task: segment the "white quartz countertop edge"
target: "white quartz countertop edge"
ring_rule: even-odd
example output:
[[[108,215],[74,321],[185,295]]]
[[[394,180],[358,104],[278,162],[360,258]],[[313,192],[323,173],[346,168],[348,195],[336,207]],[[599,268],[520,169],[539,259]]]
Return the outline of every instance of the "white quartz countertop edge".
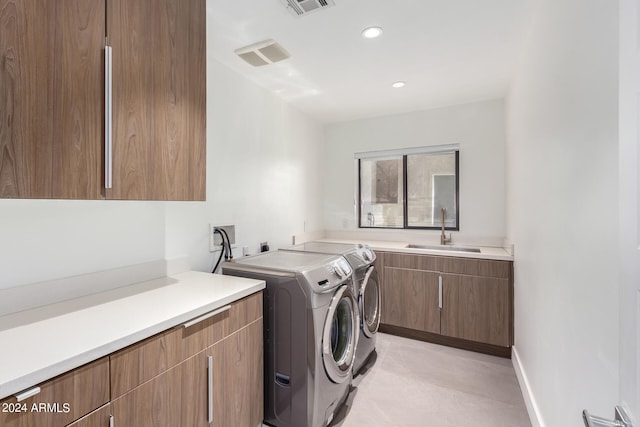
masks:
[[[0,399],[20,392],[61,374],[98,359],[151,336],[222,307],[265,288],[264,281],[192,271],[188,271],[106,292],[0,317]]]
[[[365,244],[375,251],[430,255],[482,259],[495,260],[512,261],[515,259],[503,248],[461,244],[452,246],[480,248],[480,253],[447,250],[414,248],[407,247],[409,243],[400,241],[363,240],[326,238],[318,240],[320,241],[339,243],[344,243]]]

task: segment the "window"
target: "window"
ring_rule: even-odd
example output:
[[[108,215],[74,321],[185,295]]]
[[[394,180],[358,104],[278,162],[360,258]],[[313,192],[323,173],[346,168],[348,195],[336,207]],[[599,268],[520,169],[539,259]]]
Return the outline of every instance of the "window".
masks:
[[[449,230],[459,230],[459,197],[458,193],[459,157],[459,146],[447,146],[429,147],[356,154],[358,173],[358,185],[359,203],[358,208],[359,228],[406,228],[429,229],[441,228],[443,208],[445,219],[445,228]]]

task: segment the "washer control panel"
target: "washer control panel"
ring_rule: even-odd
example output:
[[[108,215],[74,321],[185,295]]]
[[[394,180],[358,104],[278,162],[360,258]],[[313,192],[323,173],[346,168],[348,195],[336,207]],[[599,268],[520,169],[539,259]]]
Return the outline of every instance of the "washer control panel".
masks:
[[[350,265],[344,258],[340,258],[332,265],[334,273],[338,275],[342,279],[346,279],[352,274],[352,270]]]

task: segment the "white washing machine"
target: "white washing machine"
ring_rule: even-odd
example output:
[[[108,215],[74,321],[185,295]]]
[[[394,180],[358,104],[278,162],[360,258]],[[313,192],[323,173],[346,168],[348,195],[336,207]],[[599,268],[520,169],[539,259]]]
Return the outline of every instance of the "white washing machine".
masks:
[[[266,284],[264,294],[264,355],[265,391],[264,423],[278,427],[325,427],[331,422],[334,414],[344,402],[350,389],[358,333],[359,319],[356,297],[353,292],[352,271],[349,263],[342,256],[307,253],[275,251],[248,257],[238,258],[221,266],[223,274],[264,280]]]
[[[305,243],[281,249],[285,251],[342,255],[350,264],[353,270],[354,292],[358,297],[358,303],[360,319],[360,327],[354,367],[354,376],[358,374],[375,351],[376,335],[380,323],[381,311],[381,295],[377,272],[373,265],[376,257],[374,252],[367,245],[311,241]]]

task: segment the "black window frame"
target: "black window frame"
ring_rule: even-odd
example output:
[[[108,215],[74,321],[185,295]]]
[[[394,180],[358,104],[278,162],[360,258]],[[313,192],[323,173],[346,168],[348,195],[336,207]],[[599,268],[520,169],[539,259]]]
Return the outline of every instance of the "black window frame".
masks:
[[[459,231],[460,227],[460,205],[459,201],[460,197],[459,185],[460,179],[459,156],[459,149],[453,149],[445,151],[435,151],[431,153],[427,152],[423,153],[409,153],[401,154],[403,170],[402,172],[403,178],[403,199],[402,203],[403,209],[403,227],[391,227],[367,226],[362,224],[362,196],[361,191],[362,187],[361,164],[363,158],[357,158],[358,183],[357,192],[358,193],[357,206],[358,228],[369,229],[415,230],[441,230],[443,226],[412,226],[408,225],[408,177],[407,168],[408,156],[419,154],[441,154],[450,152],[455,154],[455,191],[456,221],[455,226],[445,226],[445,230],[455,231]]]

